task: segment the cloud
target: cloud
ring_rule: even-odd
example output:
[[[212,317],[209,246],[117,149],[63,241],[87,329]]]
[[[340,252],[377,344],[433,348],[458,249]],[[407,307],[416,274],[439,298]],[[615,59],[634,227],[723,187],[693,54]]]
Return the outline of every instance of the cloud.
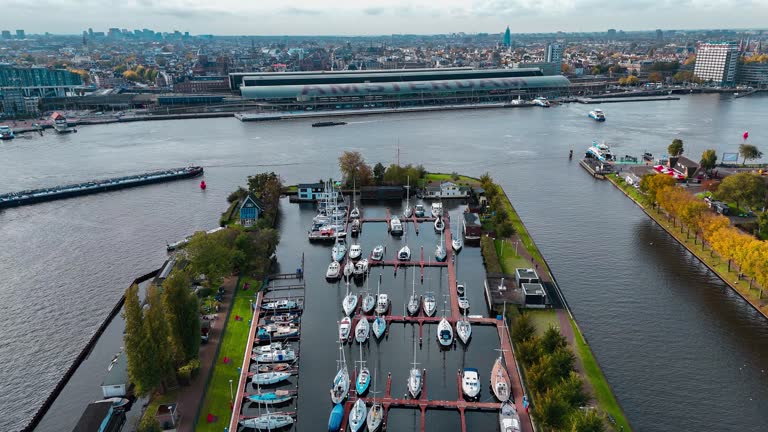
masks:
[[[289,8],[284,8],[277,11],[281,14],[292,15],[298,15],[311,16],[320,15],[324,13],[323,11],[316,9],[296,7],[287,7]]]
[[[363,13],[367,15],[377,16],[383,14],[386,10],[385,8],[381,7],[371,7],[363,9]]]

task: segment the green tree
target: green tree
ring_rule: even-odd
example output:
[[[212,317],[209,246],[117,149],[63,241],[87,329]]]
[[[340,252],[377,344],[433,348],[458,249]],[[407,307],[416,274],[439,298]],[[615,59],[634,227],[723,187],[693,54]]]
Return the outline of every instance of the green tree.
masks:
[[[270,257],[274,252],[279,241],[279,234],[277,230],[270,228],[267,228],[256,231],[246,232],[241,232],[237,237],[235,241],[235,246],[238,252],[240,252],[244,260],[242,264],[239,264],[241,271],[246,271],[260,276],[268,273],[271,262]]]
[[[674,157],[676,157],[682,155],[684,151],[683,142],[681,139],[673,139],[672,143],[668,146],[668,150],[669,156]]]
[[[194,234],[185,248],[185,251],[190,262],[189,267],[193,275],[205,275],[206,279],[205,283],[209,289],[219,285],[224,276],[228,275],[233,271],[234,249],[230,243],[228,230],[223,230],[212,234],[207,234],[200,232]]]
[[[761,238],[765,239],[768,234],[768,212],[764,211],[759,213],[757,217],[757,221],[758,231],[761,237]]]
[[[535,329],[531,321],[530,315],[523,314],[517,317],[516,317],[511,328],[512,332],[511,336],[514,342],[519,343],[530,339],[534,337],[535,333]]]
[[[744,172],[728,176],[723,180],[718,188],[716,195],[720,200],[735,202],[738,208],[743,204],[753,208],[762,208],[766,202],[766,184],[760,176],[756,174],[748,172]]]
[[[762,158],[763,154],[756,146],[749,144],[741,144],[739,147],[739,153],[743,158],[743,164],[746,164],[746,160],[754,160]]]
[[[587,397],[583,389],[583,381],[579,374],[573,370],[570,370],[557,386],[558,392],[565,401],[572,407],[579,407],[584,405],[587,401]]]
[[[575,356],[571,350],[566,346],[562,346],[552,351],[549,357],[549,361],[552,368],[556,373],[558,377],[563,378],[567,377],[570,372],[573,371],[576,360]],[[542,349],[546,351],[546,347]]]
[[[190,291],[191,279],[185,271],[176,270],[163,282],[162,302],[170,336],[170,342],[176,366],[181,365],[198,357],[200,342],[200,317],[197,297]]]
[[[168,328],[160,290],[155,285],[150,285],[147,290],[147,297],[148,307],[145,311],[144,325],[146,342],[149,347],[150,366],[144,365],[151,370],[150,379],[153,388],[158,389],[162,392],[169,385],[175,383],[175,369],[173,363],[173,353],[171,348]]]
[[[247,190],[242,187],[238,187],[238,189],[229,194],[227,198],[227,202],[231,204],[231,203],[242,200],[243,199],[247,196],[248,192]]]
[[[376,185],[380,185],[383,183],[386,170],[385,166],[380,162],[379,162],[374,166],[373,171],[373,175]]]
[[[606,430],[604,420],[600,414],[594,409],[581,410],[580,409],[574,411],[570,419],[571,425],[570,432],[603,432]]]
[[[571,407],[567,403],[557,392],[555,389],[549,389],[538,397],[533,407],[533,412],[534,416],[545,429],[554,430],[561,430],[566,424],[568,415],[571,411]]]
[[[567,346],[567,341],[561,334],[558,327],[550,325],[544,333],[541,338],[541,342],[542,348],[545,353],[551,354],[555,352],[556,350],[564,348]]]
[[[129,380],[134,385],[136,394],[142,396],[151,393],[155,387],[149,370],[151,366],[150,350],[145,335],[144,316],[141,304],[138,297],[138,286],[134,284],[126,290],[123,317],[125,321],[124,342]]]
[[[162,432],[162,429],[159,423],[153,415],[148,413],[145,413],[138,426],[137,432]]]
[[[711,171],[716,165],[717,161],[717,155],[714,149],[708,149],[703,152],[701,158],[700,162],[700,166],[707,172]]]

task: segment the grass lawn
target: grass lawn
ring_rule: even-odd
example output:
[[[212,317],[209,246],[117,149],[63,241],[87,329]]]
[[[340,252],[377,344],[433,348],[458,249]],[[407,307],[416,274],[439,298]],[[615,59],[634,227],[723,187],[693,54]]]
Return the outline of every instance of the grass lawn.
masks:
[[[460,175],[458,176],[458,180],[453,180],[452,174],[448,173],[427,173],[425,177],[425,182],[440,182],[449,181],[454,182],[460,185],[465,184],[472,186],[478,186],[479,184],[478,179],[466,176]]]
[[[291,185],[283,188],[283,192],[286,193],[298,193],[298,186],[296,185]]]
[[[206,390],[205,397],[195,431],[220,432],[227,426],[231,415],[230,402],[230,389],[229,380],[233,380],[232,389],[236,393],[239,377],[237,369],[241,367],[246,348],[249,333],[250,301],[255,299],[253,295],[255,291],[260,285],[260,281],[244,277],[240,280],[241,284],[248,282],[251,287],[246,291],[237,290],[230,315],[221,345],[220,353],[216,361],[211,379]],[[217,421],[209,424],[206,420],[208,412],[219,418]],[[227,364],[223,363],[224,356],[232,360]],[[244,319],[238,321],[234,320],[237,315]]]
[[[584,373],[591,384],[594,394],[601,409],[611,416],[615,422],[613,426],[615,430],[631,431],[630,427],[601,370],[588,345],[587,345],[575,323],[571,319],[571,325],[573,329],[575,336],[576,351],[581,360],[584,369]]]
[[[534,310],[530,309],[525,311],[525,314],[529,316],[533,325],[535,326],[537,336],[542,336],[547,329],[551,326],[560,327],[558,318],[554,309],[548,309]]]
[[[519,255],[515,254],[515,247],[513,243],[509,241],[504,241],[497,239],[493,241],[500,261],[503,272],[507,274],[514,274],[515,268],[529,268],[533,265],[526,259]],[[518,245],[518,249],[522,247],[522,245]]]
[[[154,416],[159,406],[162,405],[177,402],[177,390],[172,390],[174,391],[169,391],[164,394],[155,394],[151,397],[149,402],[141,418],[148,416]],[[135,424],[138,426],[139,422]]]

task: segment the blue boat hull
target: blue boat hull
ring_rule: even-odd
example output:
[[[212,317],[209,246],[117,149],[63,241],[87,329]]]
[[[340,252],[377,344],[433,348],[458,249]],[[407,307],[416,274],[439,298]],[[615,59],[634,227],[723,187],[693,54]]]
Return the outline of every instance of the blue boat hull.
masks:
[[[336,404],[330,414],[328,425],[328,432],[337,432],[340,430],[344,415],[344,410],[342,404]]]

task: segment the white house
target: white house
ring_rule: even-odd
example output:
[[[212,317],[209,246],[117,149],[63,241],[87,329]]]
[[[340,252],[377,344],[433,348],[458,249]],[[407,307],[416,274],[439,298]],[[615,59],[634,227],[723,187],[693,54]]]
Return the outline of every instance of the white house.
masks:
[[[443,182],[438,186],[427,186],[424,198],[432,198],[436,199],[449,198],[467,198],[469,195],[469,188],[457,185],[451,182]]]

